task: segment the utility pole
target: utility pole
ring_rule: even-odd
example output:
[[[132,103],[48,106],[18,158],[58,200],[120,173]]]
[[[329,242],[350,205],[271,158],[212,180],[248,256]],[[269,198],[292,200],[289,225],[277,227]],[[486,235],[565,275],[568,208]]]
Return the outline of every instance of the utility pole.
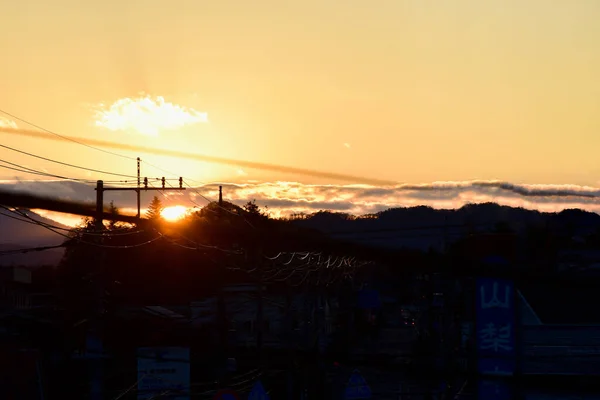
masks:
[[[292,400],[294,391],[293,380],[294,358],[294,354],[292,348],[294,341],[292,336],[293,334],[292,304],[291,286],[286,293],[286,333],[288,360],[287,383],[287,398]]]
[[[227,357],[229,356],[229,344],[227,310],[225,292],[227,272],[222,263],[218,268],[217,272],[219,289],[217,301],[217,324],[220,342],[219,341],[221,362]],[[219,203],[218,201],[219,208],[217,212],[218,217],[222,215],[222,187],[219,185]]]
[[[262,252],[260,248],[256,248],[255,262],[259,264],[255,266],[258,268],[258,273],[259,277],[258,281],[257,298],[257,314],[256,318],[257,324],[257,333],[256,342],[259,359],[259,364],[260,362],[262,368],[263,354],[263,332],[264,326],[263,303],[263,283],[264,285],[262,262],[261,258]]]
[[[140,173],[139,164],[139,157],[138,160],[138,187],[126,187],[122,188],[112,187],[105,187],[102,185],[100,191],[135,191],[137,195],[137,202],[138,210],[137,217],[141,219],[141,209],[140,211],[141,200],[140,198],[141,190],[146,191],[183,191],[187,189],[183,187],[183,180],[181,176],[179,179],[179,187],[174,187],[166,188],[165,185],[166,181],[165,176],[161,178],[161,188],[148,187],[148,179],[146,176],[143,181],[144,187],[140,187],[141,181],[140,183],[139,171]],[[99,191],[98,186],[95,190]],[[98,208],[98,202],[97,205]]]
[[[91,400],[103,400],[103,373],[104,368],[102,350],[102,340],[103,326],[102,322],[104,311],[104,286],[103,282],[104,276],[104,251],[101,249],[101,254],[98,258],[98,269],[95,280],[96,300],[95,314],[92,320],[91,339],[94,339],[94,346],[97,353],[93,358],[92,375],[93,375],[90,390]],[[140,212],[139,163],[140,161],[138,157],[138,187],[128,188],[106,188],[102,180],[97,180],[96,193],[96,206],[95,229],[96,233],[101,233],[104,229],[103,221],[104,217],[104,191],[136,191],[138,196],[138,220],[140,217]],[[154,190],[177,191],[186,190],[182,186],[182,178],[180,178],[180,188],[165,188],[165,179],[163,176],[162,181],[162,188],[147,188],[147,178],[144,179],[145,186],[144,190]],[[98,235],[98,244],[102,244],[102,236]]]
[[[252,262],[257,270],[258,274],[256,294],[256,349],[258,353],[258,361],[261,368],[262,368],[263,358],[263,339],[265,322],[264,319],[263,296],[263,289],[264,281],[262,255],[263,256],[261,239],[259,237],[257,240],[253,240],[252,253]]]
[[[91,322],[91,328],[86,341],[86,353],[89,357],[88,350],[98,351],[99,354],[92,355],[91,366],[91,371],[90,400],[99,400],[103,399],[103,393],[104,381],[103,376],[102,341],[101,336],[102,326],[103,302],[104,298],[103,294],[104,290],[103,280],[104,276],[98,273],[103,267],[102,263],[104,255],[104,251],[100,250],[101,254],[97,259],[98,263],[96,272],[94,281],[96,290],[94,316]],[[104,188],[102,180],[98,180],[96,190],[96,207],[95,232],[98,234],[97,239],[98,244],[102,244],[102,239],[100,235],[104,227],[102,222],[103,212],[103,200]],[[89,348],[90,342],[94,343],[93,349]]]
[[[97,232],[101,232],[103,227],[103,212],[104,214],[103,197],[105,188],[102,180],[98,180],[96,190],[96,213],[95,228]]]
[[[136,192],[137,196],[137,217],[139,218],[141,217],[141,213],[140,208],[141,210],[141,204],[140,183],[140,163],[141,161],[139,157],[137,157],[137,188]]]
[[[219,186],[219,192],[218,205],[217,216],[220,217],[223,215],[223,203],[222,190],[222,186]]]
[[[218,270],[218,286],[219,288],[217,300],[217,322],[219,341],[220,352],[219,357],[219,363],[224,362],[229,355],[228,352],[228,343],[229,339],[228,332],[228,325],[226,303],[225,293],[226,277],[226,272],[224,268]]]

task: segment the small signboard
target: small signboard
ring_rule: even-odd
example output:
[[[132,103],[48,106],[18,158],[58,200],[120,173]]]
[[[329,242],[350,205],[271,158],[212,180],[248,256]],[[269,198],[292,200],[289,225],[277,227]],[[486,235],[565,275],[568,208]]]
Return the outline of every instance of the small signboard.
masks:
[[[344,400],[361,400],[370,399],[372,395],[372,391],[360,373],[356,369],[350,377],[345,389],[344,394]]]
[[[189,400],[190,374],[190,353],[189,348],[169,347],[162,348],[138,348],[138,399],[150,399],[160,395],[169,396],[169,399],[178,400]]]
[[[270,400],[269,396],[266,392],[261,382],[257,381],[248,396],[248,400]]]
[[[514,293],[515,288],[513,282],[508,280],[491,278],[478,278],[476,292],[476,320],[478,364],[479,373],[494,375],[513,375],[516,364],[515,318]]]

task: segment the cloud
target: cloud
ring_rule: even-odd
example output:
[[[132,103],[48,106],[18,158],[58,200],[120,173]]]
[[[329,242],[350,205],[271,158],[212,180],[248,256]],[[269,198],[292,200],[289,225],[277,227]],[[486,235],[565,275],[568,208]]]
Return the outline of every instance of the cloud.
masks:
[[[167,102],[162,96],[153,97],[147,95],[135,98],[121,98],[110,105],[100,104],[95,108],[95,125],[114,131],[130,131],[145,135],[158,136],[161,131],[172,130],[195,124],[208,122],[207,113],[201,112],[191,108]]]
[[[14,129],[18,129],[17,123],[13,121],[3,117],[0,117],[0,127],[3,128]]]
[[[224,199],[241,205],[254,198],[259,206],[268,206],[274,216],[286,216],[292,213],[328,210],[352,213],[358,215],[378,212],[389,208],[425,205],[435,208],[459,208],[470,203],[494,202],[505,205],[549,212],[556,212],[570,208],[577,208],[600,213],[600,188],[587,186],[565,185],[514,184],[501,181],[469,181],[465,182],[435,182],[430,184],[402,185],[381,187],[369,185],[307,185],[291,182],[250,183],[240,184],[222,184]],[[71,200],[93,202],[95,198],[95,192],[92,186],[77,182],[55,181],[0,181],[0,190],[22,191]],[[218,199],[219,184],[207,184],[192,190],[177,193],[166,197],[159,195],[165,206],[182,205],[190,207],[201,206]],[[136,199],[128,192],[107,192],[105,199],[107,204],[112,200],[120,208],[134,214]],[[146,208],[155,192],[142,193],[142,208]]]

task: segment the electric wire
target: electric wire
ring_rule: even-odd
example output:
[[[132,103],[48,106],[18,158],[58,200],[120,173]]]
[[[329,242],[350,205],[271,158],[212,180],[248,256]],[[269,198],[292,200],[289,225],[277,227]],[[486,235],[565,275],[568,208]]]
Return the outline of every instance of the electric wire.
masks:
[[[26,248],[18,249],[4,250],[0,251],[0,256],[19,254],[23,254],[33,252],[37,252],[49,250],[53,249],[66,247],[65,243],[60,245],[48,246],[42,246]]]
[[[101,248],[114,249],[127,249],[139,247],[147,245],[156,241],[162,238],[162,236],[157,237],[138,244],[130,245],[105,245],[97,243],[91,242],[86,241],[78,237],[79,235],[70,236],[60,232],[56,229],[46,226],[38,221],[22,213],[17,210],[11,210],[4,206],[0,205],[0,207],[12,212],[15,212],[25,217],[30,219],[40,226],[44,227],[44,228],[69,240],[74,240],[80,243],[92,246]]]
[[[42,127],[31,122],[6,111],[7,110],[0,109],[0,112],[14,119],[29,125],[37,129],[45,132],[60,138],[64,140],[72,142],[86,147],[98,151],[115,156],[130,160],[137,161],[137,158],[128,156],[118,153],[107,150],[102,149],[98,147],[92,146],[69,137],[59,134],[55,132]]]
[[[12,167],[6,166],[4,165],[0,165],[0,168],[3,168],[31,174],[49,177],[52,177],[65,180],[73,181],[77,181],[86,183],[90,183],[94,181],[83,179],[73,178],[44,172],[30,168],[14,163],[4,160],[0,159],[0,162],[14,166]]]
[[[123,177],[128,178],[138,178],[136,176],[101,170],[90,168],[63,162],[45,157],[14,148],[6,145],[0,144],[0,147],[16,152],[47,161],[66,166],[70,167],[103,174]]]
[[[194,245],[195,247],[188,246],[178,243],[174,240],[170,240],[163,234],[157,230],[158,233],[162,235],[174,245],[187,249],[191,250],[210,249],[216,250],[227,253],[234,254],[241,254],[241,252],[231,250],[223,249],[217,246],[203,244],[191,239],[180,233],[178,235],[188,242]],[[163,196],[165,200],[170,201],[167,195],[164,191],[159,188],[155,188],[159,194]],[[150,184],[153,188],[155,187],[151,184]]]
[[[137,161],[139,159],[118,153],[102,149],[98,147],[89,145],[87,144],[65,136],[44,128],[25,119],[17,116],[5,110],[0,109],[0,112],[12,118],[29,125],[35,128],[58,137],[62,139],[108,154],[131,160]],[[163,172],[173,175],[177,175],[170,171],[153,164],[145,160],[139,160],[143,163]],[[208,202],[209,204],[214,202],[209,199],[192,186],[186,182],[185,184]],[[218,207],[231,214],[240,216],[240,214],[231,211],[218,204]],[[249,226],[254,227],[242,214],[241,216]],[[126,176],[128,177],[137,178],[136,176]],[[186,177],[186,180],[194,181]],[[65,180],[70,178],[61,177]],[[24,170],[19,172],[25,172]],[[75,180],[74,178],[69,180]]]
[[[75,234],[81,233],[81,230],[77,228],[67,228],[61,227],[36,220],[30,216],[27,216],[28,219],[23,219],[4,213],[0,212],[0,215],[16,220],[26,223],[34,225],[40,225],[46,227],[52,228],[57,230],[64,231]],[[100,233],[96,232],[85,232],[85,235],[94,236],[110,237],[115,236],[124,236],[143,233],[146,231],[140,230],[131,231],[123,232],[116,232],[112,230],[110,231]],[[15,211],[10,209],[1,205],[0,204],[0,208],[13,212]],[[27,215],[22,210],[18,215]]]

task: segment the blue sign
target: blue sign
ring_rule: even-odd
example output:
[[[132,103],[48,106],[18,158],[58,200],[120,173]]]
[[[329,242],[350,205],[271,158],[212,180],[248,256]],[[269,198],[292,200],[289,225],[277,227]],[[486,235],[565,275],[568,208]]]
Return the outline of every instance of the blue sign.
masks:
[[[351,375],[345,390],[344,395],[345,400],[363,400],[370,399],[372,395],[372,392],[370,388],[367,384],[365,380],[359,372],[356,369]]]
[[[268,394],[266,392],[261,382],[257,381],[248,396],[248,400],[269,400],[270,398]]]
[[[500,381],[483,380],[478,382],[478,399],[483,400],[508,400],[513,399],[512,395],[512,391],[511,387],[504,382]]]
[[[478,357],[478,369],[481,374],[512,375],[515,369],[515,321],[514,284],[510,281],[501,279],[485,278],[477,279],[476,294],[476,338]]]

